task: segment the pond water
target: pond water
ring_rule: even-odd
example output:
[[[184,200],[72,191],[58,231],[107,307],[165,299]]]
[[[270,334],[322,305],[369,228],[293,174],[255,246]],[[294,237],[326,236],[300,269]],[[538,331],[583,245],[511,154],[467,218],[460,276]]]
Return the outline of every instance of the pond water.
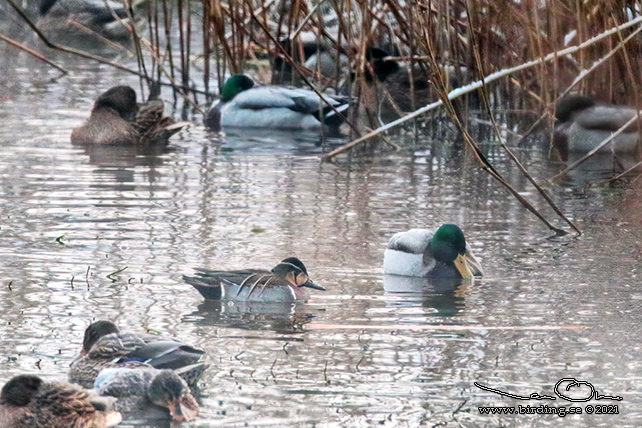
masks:
[[[188,426],[421,426],[558,426],[559,415],[481,415],[479,406],[558,406],[618,405],[618,415],[566,415],[565,426],[642,426],[642,364],[639,357],[642,239],[642,187],[639,180],[623,185],[597,185],[597,173],[588,167],[546,187],[559,206],[584,232],[582,236],[556,237],[482,170],[455,139],[390,136],[403,150],[339,158],[336,163],[321,163],[317,134],[228,132],[225,137],[205,130],[196,114],[192,125],[172,139],[167,151],[153,154],[71,147],[70,131],[86,117],[96,95],[113,85],[127,83],[138,88],[137,79],[106,66],[59,57],[74,74],[57,80],[53,70],[19,55],[5,62],[0,93],[0,310],[4,313],[0,329],[0,383],[19,373],[36,373],[48,380],[65,379],[70,361],[78,354],[85,327],[94,319],[109,318],[128,331],[150,330],[177,337],[206,351],[211,365],[201,381],[201,417]],[[483,265],[487,276],[470,284],[432,284],[383,276],[382,262],[387,241],[393,233],[413,227],[434,227],[446,222],[459,223]],[[303,259],[312,279],[328,288],[326,292],[314,291],[306,303],[273,307],[207,302],[181,278],[199,266],[218,269],[269,268],[288,255]],[[549,395],[562,377],[588,381],[603,395],[622,396],[622,401],[517,400],[478,388],[473,382],[517,395]],[[547,159],[545,143],[534,141],[514,149],[531,173],[542,183],[562,168]],[[492,162],[551,219],[552,215],[491,138],[480,141]]]

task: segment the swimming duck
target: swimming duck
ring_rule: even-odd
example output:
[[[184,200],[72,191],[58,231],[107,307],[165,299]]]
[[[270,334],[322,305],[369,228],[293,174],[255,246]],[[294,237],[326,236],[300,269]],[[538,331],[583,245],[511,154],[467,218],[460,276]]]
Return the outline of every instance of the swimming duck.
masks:
[[[387,274],[417,277],[435,277],[470,278],[483,275],[481,264],[474,256],[471,248],[466,242],[463,232],[456,224],[445,224],[437,229],[413,229],[393,235],[384,254],[384,272]]]
[[[110,0],[43,0],[40,4],[40,17],[36,23],[38,27],[50,41],[63,44],[82,47],[91,47],[94,43],[104,45],[104,39],[119,43],[129,42],[132,38],[132,32],[130,26],[144,24],[143,14],[134,12],[147,0],[132,2],[129,10],[121,2]]]
[[[182,276],[185,281],[196,288],[205,299],[226,300],[273,303],[278,302],[290,302],[307,299],[310,295],[304,288],[310,288],[325,291],[325,288],[313,282],[309,277],[305,265],[297,258],[291,257],[285,259],[275,266],[271,271],[251,269],[228,271],[222,271],[202,269],[197,269],[197,276],[192,277]]]
[[[214,101],[205,119],[205,124],[217,131],[224,127],[261,128],[301,130],[302,129],[321,129],[324,125],[332,129],[337,129],[344,119],[344,115],[349,107],[348,99],[324,94],[323,98],[337,110],[338,114],[323,101],[315,92],[305,89],[271,85],[255,87],[253,80],[245,75],[233,75],[227,79],[221,91],[221,98]]]
[[[48,383],[36,376],[30,375],[18,375],[9,380],[3,387],[0,393],[0,428],[100,428],[114,426],[121,422],[122,418],[119,412],[113,410],[112,406],[115,399],[108,399],[101,397],[91,397],[87,392],[77,385],[56,382]]]
[[[191,385],[195,385],[208,365],[199,361],[204,354],[202,350],[186,345],[175,339],[152,334],[121,333],[115,324],[109,321],[100,320],[90,324],[85,331],[81,353],[70,365],[69,380],[88,388],[92,386],[98,374],[102,369],[114,367],[172,369]]]
[[[186,382],[172,370],[160,370],[149,368],[105,368],[99,373],[94,383],[94,392],[101,396],[109,396],[118,398],[113,406],[127,419],[134,417],[138,419],[172,419],[176,421],[192,421],[199,413],[199,407]]]
[[[95,102],[89,119],[79,127],[73,130],[71,136],[71,143],[77,145],[121,145],[145,147],[158,143],[166,143],[169,138],[188,123],[184,122],[177,123],[171,118],[163,115],[164,106],[162,100],[152,100],[142,104],[136,104],[136,92],[130,86],[115,86],[100,95]]]
[[[558,150],[563,160],[568,159],[568,153],[585,153],[591,151],[627,122],[637,115],[637,110],[631,107],[597,103],[591,98],[577,94],[571,94],[562,98],[557,102],[555,110],[556,124],[553,137],[553,147]],[[600,149],[597,153],[610,153],[612,149],[619,154],[632,154],[638,152],[642,127],[642,120],[636,120],[610,143]]]
[[[284,38],[278,41],[282,48],[293,60],[308,69],[316,72],[321,76],[327,79],[341,79],[344,70],[349,70],[350,64],[348,56],[340,52],[331,40],[336,40],[339,35],[330,32],[330,40],[316,34],[310,31],[302,31],[296,39]],[[293,70],[291,64],[283,58],[281,49],[277,49],[273,64],[272,77],[272,84],[299,84],[301,80]],[[302,52],[304,57],[300,58]],[[325,32],[328,33],[328,27]]]

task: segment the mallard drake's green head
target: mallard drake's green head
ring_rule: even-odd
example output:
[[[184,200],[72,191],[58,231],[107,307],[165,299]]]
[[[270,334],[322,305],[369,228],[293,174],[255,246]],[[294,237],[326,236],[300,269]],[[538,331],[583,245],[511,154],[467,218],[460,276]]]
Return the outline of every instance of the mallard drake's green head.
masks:
[[[232,100],[236,95],[246,90],[250,89],[255,86],[253,80],[246,75],[242,74],[237,74],[229,77],[225,82],[220,92],[221,100],[225,102]]]
[[[294,287],[307,287],[324,291],[327,290],[322,286],[315,283],[309,278],[307,271],[303,263],[297,257],[290,257],[283,260],[272,269],[271,271],[275,276],[284,280]]]
[[[463,278],[472,278],[473,274],[468,266],[466,262],[466,241],[462,230],[457,225],[451,224],[444,224],[436,231],[429,245],[429,249],[428,253],[437,261],[447,264],[454,264],[456,268]]]
[[[595,102],[592,98],[578,94],[571,94],[562,98],[557,102],[555,110],[555,117],[559,123],[563,123],[571,120],[574,113],[591,107],[595,106]]]
[[[162,370],[154,379],[148,388],[147,394],[150,401],[157,405],[168,409],[173,420],[180,421],[190,421],[196,418],[199,413],[199,407],[186,382],[171,370]]]

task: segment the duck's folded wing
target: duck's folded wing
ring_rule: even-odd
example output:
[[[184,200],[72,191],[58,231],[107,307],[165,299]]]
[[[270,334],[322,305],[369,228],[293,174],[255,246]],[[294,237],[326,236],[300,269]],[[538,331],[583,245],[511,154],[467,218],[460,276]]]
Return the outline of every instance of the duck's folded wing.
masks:
[[[260,276],[266,274],[272,273],[266,270],[252,269],[236,270],[228,271],[212,270],[197,268],[197,276],[189,278],[204,283],[215,283],[216,286],[222,279],[231,282],[240,283],[249,277],[254,276]]]
[[[131,333],[113,333],[102,337],[93,345],[87,355],[88,359],[111,359],[126,356],[138,349],[145,346],[147,343],[135,334]]]
[[[313,91],[300,88],[293,88],[274,86],[263,86],[240,92],[233,100],[235,106],[244,109],[260,110],[270,108],[286,108],[298,112],[308,114],[314,114],[320,109],[326,108],[328,103],[332,105],[336,108],[347,104],[347,101],[329,95],[323,94],[324,102],[320,96]]]
[[[585,129],[596,129],[615,132],[633,118],[639,114],[635,109],[621,106],[599,105],[581,112],[574,121]],[[640,132],[642,129],[642,117],[638,117],[638,120],[635,121],[625,129],[625,132]]]
[[[399,232],[392,236],[388,244],[388,249],[400,251],[415,254],[422,254],[434,235],[434,229],[413,229],[403,232]]]
[[[271,272],[264,270],[256,270],[250,269],[242,270],[226,271],[202,269],[197,269],[196,276],[183,276],[183,280],[198,290],[201,295],[207,299],[217,300],[223,298],[222,284],[225,283],[234,285],[251,283],[262,277],[267,277],[271,276]]]
[[[99,396],[126,397],[133,395],[145,396],[147,392],[147,386],[151,383],[156,372],[154,369],[109,368],[105,368],[99,373],[94,382],[93,391],[97,392]]]
[[[150,337],[148,342],[147,337],[153,335],[147,335],[145,339],[148,343],[143,347],[137,349],[128,355],[127,358],[132,360],[144,362],[158,369],[174,369],[196,363],[204,355],[204,351],[187,345],[175,340],[158,337],[154,338]]]
[[[252,88],[236,95],[233,100],[234,105],[239,108],[244,109],[258,110],[270,108],[286,108],[290,109],[296,106],[294,99],[297,97],[295,89],[272,86],[264,86],[260,87]]]

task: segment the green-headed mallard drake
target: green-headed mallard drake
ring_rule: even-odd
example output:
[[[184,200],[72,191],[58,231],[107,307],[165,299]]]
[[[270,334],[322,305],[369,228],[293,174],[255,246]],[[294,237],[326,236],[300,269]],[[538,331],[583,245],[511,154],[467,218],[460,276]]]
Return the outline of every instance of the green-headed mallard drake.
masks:
[[[195,385],[208,365],[199,361],[204,354],[202,350],[192,347],[174,339],[152,334],[121,333],[114,323],[102,320],[93,323],[87,327],[83,341],[83,347],[80,354],[70,365],[69,380],[85,387],[91,388],[99,372],[105,368],[143,368],[172,369],[191,385]]]
[[[291,257],[285,259],[275,266],[271,271],[251,269],[228,271],[222,271],[202,269],[197,269],[197,277],[182,276],[185,281],[196,288],[204,298],[218,300],[230,300],[271,303],[282,302],[291,302],[308,299],[309,294],[305,288],[310,288],[324,291],[325,288],[313,282],[309,277],[305,265],[297,258]]]
[[[89,119],[71,132],[71,143],[77,145],[121,145],[145,147],[160,143],[167,143],[168,139],[186,125],[185,121],[177,123],[171,118],[163,115],[164,106],[162,100],[152,100],[142,104],[137,104],[135,91],[130,86],[115,86],[100,95],[95,102]]]
[[[568,153],[587,153],[595,148],[613,133],[638,114],[637,110],[631,107],[597,103],[591,98],[577,94],[571,94],[560,99],[556,104],[555,115],[557,121],[553,137],[553,146],[557,148],[563,159],[567,158]],[[642,120],[638,119],[629,126],[609,144],[600,149],[598,153],[610,153],[613,149],[617,154],[635,153],[639,150],[642,127]]]
[[[343,122],[349,103],[347,99],[323,94],[325,102],[313,91],[305,89],[271,85],[255,87],[252,79],[245,75],[233,75],[227,79],[221,90],[221,98],[214,101],[205,119],[205,125],[218,131],[223,127],[284,129],[297,130],[307,129],[311,130],[319,129],[324,125],[330,128],[337,128]],[[337,114],[327,103],[331,105],[341,114]]]
[[[101,371],[94,382],[94,391],[100,396],[108,396],[118,398],[113,407],[122,414],[124,419],[172,419],[176,421],[192,421],[199,413],[199,407],[186,382],[172,370],[160,370],[149,368],[106,368]]]
[[[101,397],[92,397],[83,389],[76,385],[54,382],[48,383],[36,376],[30,375],[18,375],[9,380],[3,387],[0,393],[0,428],[99,428],[115,426],[122,421],[121,414],[111,408],[115,399],[108,399]]]
[[[471,248],[466,242],[463,232],[456,224],[445,224],[437,229],[413,229],[393,235],[384,254],[384,270],[386,274],[411,276],[415,277],[458,278],[456,277],[470,278],[483,275],[481,264],[474,256]]]

